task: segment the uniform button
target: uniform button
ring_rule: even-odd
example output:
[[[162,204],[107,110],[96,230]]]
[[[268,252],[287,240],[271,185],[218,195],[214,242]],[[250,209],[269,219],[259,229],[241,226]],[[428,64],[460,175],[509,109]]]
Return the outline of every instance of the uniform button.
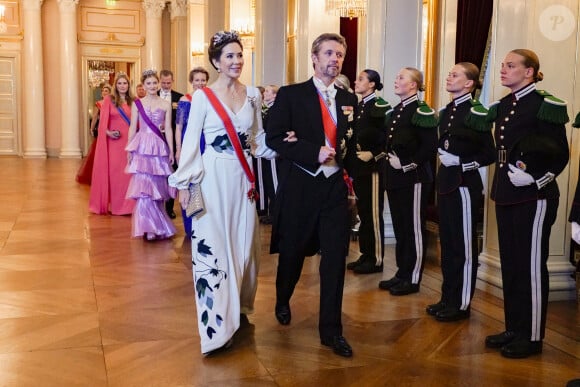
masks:
[[[505,148],[504,145],[501,145],[500,148],[503,149]]]
[[[455,118],[454,117],[453,114],[450,118],[451,120]]]
[[[397,118],[400,118],[401,117],[400,113],[398,116],[397,114]]]
[[[393,131],[394,131],[394,130],[393,126],[390,130]]]
[[[393,124],[394,124],[398,121],[395,120],[393,120]]]
[[[503,134],[502,136],[501,134],[500,139],[503,140],[504,138]]]
[[[451,123],[450,124],[449,122],[448,127],[451,127]]]
[[[504,165],[505,164],[501,163],[499,165],[501,169]]]
[[[513,104],[511,105],[516,106],[517,104],[517,102],[515,101],[511,103]]]
[[[394,136],[392,135],[387,136],[390,138],[391,138]]]
[[[502,130],[506,129],[504,128],[506,127],[502,125],[500,128]]]
[[[509,117],[505,117],[504,121],[508,122],[509,121]]]
[[[516,112],[513,110],[511,112],[510,110],[510,115],[512,115]]]
[[[457,110],[456,107],[453,107],[453,109],[451,109],[455,112]]]

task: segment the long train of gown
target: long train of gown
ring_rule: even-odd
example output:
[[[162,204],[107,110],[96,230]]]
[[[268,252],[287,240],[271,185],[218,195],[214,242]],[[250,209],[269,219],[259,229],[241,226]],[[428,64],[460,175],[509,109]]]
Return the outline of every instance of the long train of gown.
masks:
[[[105,96],[100,108],[100,116],[94,158],[89,199],[89,210],[96,214],[128,215],[132,213],[134,205],[133,201],[125,199],[129,183],[130,176],[124,172],[127,160],[127,154],[125,150],[128,138],[129,125],[122,117],[110,96]],[[107,130],[118,130],[121,136],[117,139],[113,139],[106,135]],[[121,107],[127,116],[130,116],[130,107],[124,103]]]
[[[127,192],[127,197],[136,200],[132,221],[132,237],[138,237],[146,235],[150,239],[159,239],[168,238],[174,235],[176,231],[175,227],[165,210],[164,201],[175,196],[175,190],[168,186],[167,177],[173,172],[169,160],[169,147],[145,122],[139,115],[139,130],[127,145],[126,150],[132,155],[125,172],[133,174]],[[165,121],[165,110],[159,109],[154,111],[146,110],[146,113],[154,124],[158,126]]]

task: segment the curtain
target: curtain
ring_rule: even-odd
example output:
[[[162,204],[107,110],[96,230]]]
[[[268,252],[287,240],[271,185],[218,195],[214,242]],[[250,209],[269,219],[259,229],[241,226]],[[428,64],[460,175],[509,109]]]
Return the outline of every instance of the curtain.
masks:
[[[493,0],[481,0],[477,1],[469,0],[458,0],[457,28],[456,35],[455,63],[467,61],[473,63],[481,69],[484,62],[485,52],[489,34],[493,9]]]
[[[351,19],[340,17],[340,34],[345,37],[347,44],[347,51],[341,72],[348,77],[351,84],[351,88],[354,88],[354,81],[357,76],[357,60],[358,24],[358,20],[356,17]]]

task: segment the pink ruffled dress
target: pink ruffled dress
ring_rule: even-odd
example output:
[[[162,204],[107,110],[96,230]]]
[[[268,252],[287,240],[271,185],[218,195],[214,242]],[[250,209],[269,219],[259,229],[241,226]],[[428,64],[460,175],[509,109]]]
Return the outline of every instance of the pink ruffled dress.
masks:
[[[139,115],[139,130],[127,145],[126,149],[131,155],[130,161],[127,166],[126,172],[132,175],[127,192],[127,197],[136,200],[132,220],[132,237],[139,237],[143,236],[150,240],[170,238],[176,233],[176,229],[165,210],[164,202],[171,197],[175,197],[176,190],[168,185],[167,177],[173,172],[169,160],[169,147],[145,122]],[[152,122],[158,126],[164,122],[165,116],[165,111],[161,109],[153,111],[145,109],[146,113]]]

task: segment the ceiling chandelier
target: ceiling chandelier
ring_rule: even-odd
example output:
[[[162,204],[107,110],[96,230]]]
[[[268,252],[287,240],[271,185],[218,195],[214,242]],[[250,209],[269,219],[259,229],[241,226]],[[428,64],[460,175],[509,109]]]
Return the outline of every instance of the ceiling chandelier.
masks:
[[[367,0],[326,0],[325,5],[326,12],[330,14],[342,17],[347,17],[351,19],[357,17],[366,16]]]

